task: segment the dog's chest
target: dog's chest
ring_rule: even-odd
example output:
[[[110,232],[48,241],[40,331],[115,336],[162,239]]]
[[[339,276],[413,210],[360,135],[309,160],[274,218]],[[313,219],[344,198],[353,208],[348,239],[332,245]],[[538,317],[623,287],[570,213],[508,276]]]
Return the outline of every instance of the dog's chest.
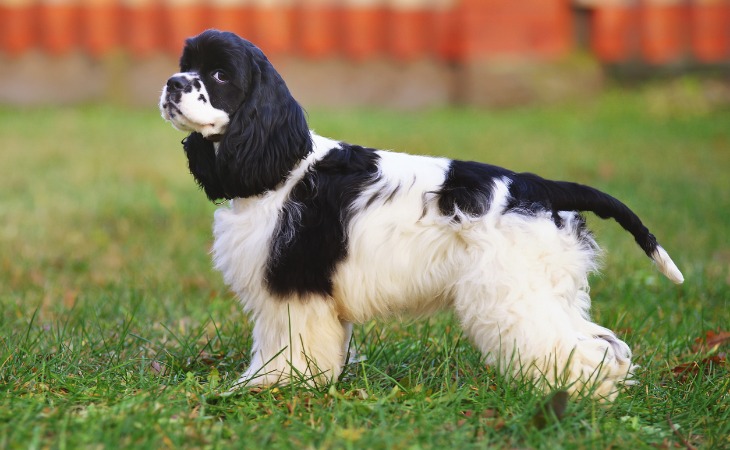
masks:
[[[213,228],[214,242],[212,251],[215,268],[220,271],[226,283],[239,295],[246,294],[246,298],[257,297],[265,292],[265,281],[267,261],[270,256],[271,241],[277,226],[277,220],[282,202],[271,196],[264,199],[237,199],[231,202],[230,207],[222,207],[215,212]]]

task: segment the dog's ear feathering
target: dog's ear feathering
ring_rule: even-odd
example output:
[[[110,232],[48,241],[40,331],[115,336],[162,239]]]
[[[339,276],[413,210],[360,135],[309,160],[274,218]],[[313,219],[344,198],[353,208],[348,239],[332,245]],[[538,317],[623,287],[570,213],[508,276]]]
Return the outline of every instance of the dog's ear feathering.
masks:
[[[201,133],[195,132],[185,138],[182,142],[185,153],[187,157],[189,169],[198,184],[204,191],[207,197],[214,202],[227,198],[217,173],[216,162],[216,154],[213,142],[204,138]]]
[[[232,116],[227,130],[220,142],[216,157],[217,173],[226,198],[247,197],[260,194],[274,188],[283,181],[295,165],[312,151],[311,138],[303,110],[290,93],[284,82],[260,50],[252,46],[251,61],[239,63],[251,65],[248,95],[241,106]]]
[[[169,80],[160,103],[164,118],[171,121],[179,129],[194,130],[183,142],[191,173],[211,201],[255,196],[275,188],[284,181],[293,168],[312,151],[311,137],[303,110],[292,96],[283,80],[259,48],[232,33],[208,30],[195,37],[188,39],[180,63],[181,72]],[[214,119],[218,113],[226,114],[227,121],[220,126]]]

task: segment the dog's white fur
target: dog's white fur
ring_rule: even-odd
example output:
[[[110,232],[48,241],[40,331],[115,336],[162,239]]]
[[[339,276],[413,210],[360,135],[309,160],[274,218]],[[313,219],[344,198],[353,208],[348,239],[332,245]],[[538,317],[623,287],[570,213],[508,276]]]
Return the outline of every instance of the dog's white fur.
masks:
[[[352,217],[347,228],[347,255],[334,269],[331,295],[293,294],[286,298],[275,296],[267,285],[266,273],[281,212],[294,186],[329,152],[340,150],[341,143],[310,132],[314,150],[274,189],[244,198],[235,198],[215,212],[213,256],[215,265],[254,322],[251,361],[236,386],[274,385],[299,377],[318,383],[337,379],[346,363],[353,323],[364,323],[374,318],[406,314],[422,316],[446,309],[454,310],[467,336],[483,354],[486,362],[516,377],[527,377],[545,388],[563,387],[574,393],[588,390],[597,397],[614,398],[622,384],[632,384],[631,350],[610,330],[591,322],[588,275],[597,268],[598,247],[575,212],[560,212],[561,227],[549,212],[525,213],[508,208],[510,178],[496,180],[487,212],[477,217],[455,209],[451,217],[438,208],[436,194],[444,184],[450,160],[377,150],[379,173],[350,206]],[[175,74],[196,85],[176,102],[164,88],[159,105],[164,118],[180,130],[199,132],[206,136],[225,134],[230,114],[213,107],[198,74],[191,72]],[[652,256],[662,271],[675,282],[682,282],[682,274],[659,245]],[[288,220],[297,221],[296,208]]]
[[[497,185],[491,211],[477,220],[464,214],[458,223],[442,216],[428,198],[442,185],[448,160],[381,151],[382,181],[370,188],[382,191],[398,185],[410,187],[377,208],[358,208],[349,230],[349,256],[335,271],[333,298],[312,297],[287,301],[273,300],[264,283],[264,271],[278,215],[289,192],[311,163],[339,144],[312,133],[315,150],[280,188],[255,198],[237,199],[215,213],[213,254],[216,266],[254,321],[252,363],[237,382],[241,385],[270,385],[287,381],[292,374],[336,380],[345,363],[352,323],[363,323],[373,318],[405,313],[423,316],[445,308],[453,308],[466,333],[485,356],[487,362],[552,386],[567,386],[573,391],[581,390],[585,384],[594,385],[597,396],[613,397],[632,369],[630,348],[609,330],[590,322],[587,274],[596,268],[596,245],[592,242],[579,241],[574,226],[575,213],[561,213],[568,226],[557,228],[549,215],[537,218],[515,213],[501,214],[507,195],[506,184]]]
[[[184,72],[174,74],[171,79],[179,78],[190,83],[190,92],[181,95],[180,101],[174,103],[174,107],[170,107],[170,102],[167,96],[167,87],[163,91],[159,105],[163,118],[171,123],[176,129],[186,132],[199,132],[206,137],[223,134],[230,119],[226,112],[212,106],[205,84],[201,82],[197,73]]]

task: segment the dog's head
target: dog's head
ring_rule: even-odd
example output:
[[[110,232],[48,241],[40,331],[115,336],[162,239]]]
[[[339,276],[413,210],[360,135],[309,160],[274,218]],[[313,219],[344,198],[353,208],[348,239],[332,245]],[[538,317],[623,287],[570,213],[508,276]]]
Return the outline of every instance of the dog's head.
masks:
[[[284,82],[263,53],[256,46],[232,33],[209,30],[187,40],[180,61],[180,71],[168,79],[162,91],[159,106],[163,117],[179,130],[191,133],[183,142],[192,172],[211,200],[256,195],[276,187],[286,176],[297,162],[311,152],[311,141],[303,110],[293,98]]]

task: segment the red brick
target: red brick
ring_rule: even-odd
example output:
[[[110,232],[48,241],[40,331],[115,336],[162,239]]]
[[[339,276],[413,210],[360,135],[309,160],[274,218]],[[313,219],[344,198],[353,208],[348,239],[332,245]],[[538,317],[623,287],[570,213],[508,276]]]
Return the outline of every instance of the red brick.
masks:
[[[75,4],[52,4],[47,3],[39,5],[39,16],[41,41],[43,49],[53,55],[59,55],[67,53],[78,46],[80,37],[79,34],[81,22],[79,6]]]
[[[296,14],[296,49],[305,56],[316,59],[332,55],[338,51],[338,39],[340,10],[334,5],[303,2]]]
[[[694,58],[702,62],[713,63],[727,61],[730,57],[730,1],[724,0],[706,0],[694,3],[692,10],[692,26],[691,47]]]
[[[28,4],[15,6],[4,6],[0,8],[0,50],[1,50],[11,55],[16,56],[32,48],[38,44],[38,32],[36,28],[37,23],[38,11],[35,4],[29,3]]]
[[[635,56],[638,50],[638,38],[639,12],[637,8],[631,5],[621,4],[602,6],[596,9],[593,17],[591,42],[593,50],[600,60],[607,62],[624,62]]]
[[[102,4],[96,4],[88,5],[83,8],[83,20],[84,24],[83,43],[85,49],[93,56],[99,56],[119,46],[121,42],[120,35],[120,22],[121,10],[120,5],[116,0]]]
[[[642,8],[642,53],[646,61],[653,64],[662,64],[677,61],[686,56],[687,47],[689,38],[689,16],[687,8],[680,0],[669,2],[665,1],[657,2],[647,2]]]

